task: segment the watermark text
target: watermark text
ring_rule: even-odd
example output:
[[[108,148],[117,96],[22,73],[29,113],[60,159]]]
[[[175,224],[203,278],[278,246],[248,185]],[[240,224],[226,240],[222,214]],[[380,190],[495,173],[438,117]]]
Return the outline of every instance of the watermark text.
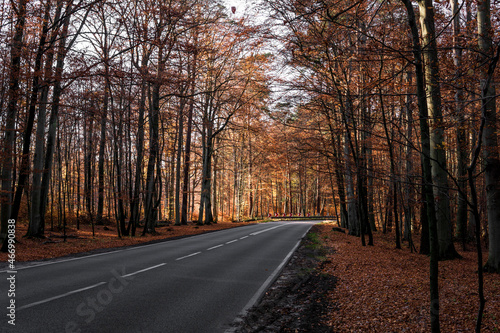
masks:
[[[15,265],[16,252],[15,245],[15,231],[16,227],[15,220],[9,218],[8,223],[8,234],[7,238],[8,246],[8,262],[7,279],[8,283],[7,296],[9,301],[7,308],[7,321],[9,325],[15,326],[16,314],[16,275],[17,273]]]

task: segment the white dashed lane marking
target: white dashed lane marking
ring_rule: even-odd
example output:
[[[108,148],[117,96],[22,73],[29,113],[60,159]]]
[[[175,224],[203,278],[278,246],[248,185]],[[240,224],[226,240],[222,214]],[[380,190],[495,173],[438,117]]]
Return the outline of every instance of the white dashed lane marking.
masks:
[[[184,259],[190,257],[200,254],[202,252],[195,252],[197,253],[193,253],[179,258],[175,259],[176,261]]]
[[[221,244],[214,246],[207,249],[207,251],[209,251],[220,247],[224,246],[224,244]]]

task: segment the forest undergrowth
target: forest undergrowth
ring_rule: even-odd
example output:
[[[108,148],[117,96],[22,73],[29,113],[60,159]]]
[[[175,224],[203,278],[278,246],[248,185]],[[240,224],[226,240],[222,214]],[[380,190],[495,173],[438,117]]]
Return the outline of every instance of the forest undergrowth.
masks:
[[[327,264],[322,267],[323,273],[337,278],[336,288],[329,292],[328,300],[331,310],[327,325],[331,327],[333,332],[430,332],[429,310],[430,306],[429,295],[429,260],[427,256],[410,252],[406,242],[401,250],[394,249],[394,234],[374,233],[375,245],[362,247],[359,238],[333,231],[331,225],[323,224],[317,229],[326,246],[334,249],[327,256]],[[477,273],[476,252],[472,245],[468,245],[468,251],[459,251],[463,258],[439,262],[440,318],[441,332],[474,332],[478,306]],[[485,273],[485,290],[486,304],[481,332],[500,332],[500,278],[499,274]]]

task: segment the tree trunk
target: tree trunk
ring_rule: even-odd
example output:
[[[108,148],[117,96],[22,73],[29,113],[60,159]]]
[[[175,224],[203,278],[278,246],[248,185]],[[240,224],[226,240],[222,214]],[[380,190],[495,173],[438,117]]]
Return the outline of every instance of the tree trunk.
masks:
[[[156,161],[159,149],[158,131],[159,125],[159,114],[160,92],[160,82],[155,82],[153,85],[152,100],[152,104],[149,109],[150,144],[149,153],[149,158],[147,170],[146,181],[145,218],[144,229],[142,235],[149,233],[155,233],[155,224],[156,224],[154,208],[155,202],[155,172]],[[160,80],[159,74],[156,80]]]
[[[406,180],[407,184],[411,184],[414,178],[413,171],[412,149],[411,144],[413,137],[413,115],[411,105],[411,96],[409,93],[406,97],[406,104],[405,108],[407,119],[407,137],[408,143],[405,148],[406,162]],[[413,251],[414,245],[413,243],[412,230],[414,211],[413,206],[414,192],[412,186],[405,186],[404,192],[405,210],[405,226],[404,239],[408,240],[411,251]],[[406,80],[409,86],[412,80],[412,71],[407,71]]]
[[[426,91],[428,111],[431,117],[431,130],[430,134],[432,175],[434,185],[434,199],[436,203],[436,210],[438,227],[439,249],[439,256],[441,260],[452,259],[460,257],[454,247],[452,236],[452,223],[451,219],[448,186],[444,133],[442,112],[441,107],[441,98],[439,76],[439,69],[434,20],[434,9],[432,0],[418,0],[419,7],[420,19],[424,47],[422,52],[425,66],[424,71],[426,87]]]
[[[52,171],[53,153],[59,125],[59,119],[60,101],[62,93],[62,76],[67,49],[66,42],[70,20],[70,14],[72,11],[72,1],[70,1],[67,6],[66,11],[68,14],[64,17],[64,21],[60,39],[59,42],[59,47],[57,55],[52,102],[51,114],[49,121],[49,125],[43,171],[40,191],[41,195],[40,208],[34,207],[32,209],[39,209],[40,213],[41,228],[43,229],[46,210],[48,197],[49,187]]]
[[[123,104],[120,102],[118,125],[116,122],[116,118],[113,103],[113,99],[111,95],[110,101],[113,133],[113,156],[116,173],[115,181],[116,183],[115,193],[116,203],[115,205],[116,209],[117,231],[118,236],[127,235],[127,231],[125,223],[125,215],[123,199],[122,186],[122,138],[123,134],[122,115],[124,113]],[[108,79],[106,85],[110,88],[108,88],[111,92],[111,84]],[[123,95],[123,90],[120,98],[121,99]]]
[[[130,235],[135,236],[137,224],[139,223],[140,211],[139,212],[140,202],[140,193],[142,174],[144,143],[144,117],[147,89],[147,84],[144,77],[141,80],[141,92],[138,109],[138,126],[136,144],[136,160],[133,195],[131,202],[131,217],[128,229],[131,229]],[[141,74],[145,76],[145,69],[149,60],[149,56],[144,54],[141,63]]]
[[[396,238],[395,245],[396,249],[401,249],[401,245],[400,232],[397,207],[398,205],[398,182],[396,178],[395,158],[393,150],[393,146],[390,133],[388,129],[386,116],[385,113],[383,101],[382,90],[383,89],[379,88],[379,93],[380,103],[384,129],[386,136],[387,143],[389,151],[390,165],[391,174],[393,178],[391,182],[393,186],[393,209],[395,221],[396,233]],[[383,66],[381,63],[380,71],[380,75],[382,74]],[[380,76],[379,79],[383,79]]]
[[[177,145],[176,171],[175,176],[175,225],[181,225],[181,214],[180,199],[181,183],[180,185],[181,177],[181,165],[182,149],[183,139],[184,119],[184,115],[185,97],[181,97],[179,109],[179,117],[177,134],[178,138]]]
[[[92,199],[93,195],[92,182],[92,163],[93,141],[93,127],[94,121],[93,110],[92,112],[93,107],[92,102],[90,107],[91,113],[86,116],[85,129],[84,127],[85,145],[84,170],[84,190],[85,204],[87,212],[88,218],[92,220],[93,211],[92,208]]]
[[[478,41],[480,53],[481,75],[481,99],[484,117],[484,128],[483,135],[484,147],[483,151],[487,207],[489,243],[488,259],[485,267],[488,271],[500,273],[500,158],[498,150],[498,142],[495,88],[492,78],[489,78],[492,64],[498,62],[498,53],[493,60],[494,51],[492,45],[492,36],[490,12],[490,0],[480,0],[478,3],[477,20],[478,24]]]
[[[455,109],[457,124],[456,136],[457,148],[457,171],[458,185],[461,190],[458,194],[457,221],[456,222],[457,227],[456,234],[461,241],[463,249],[465,252],[467,235],[467,196],[467,166],[468,160],[467,155],[467,134],[465,130],[466,123],[464,116],[463,85],[462,74],[462,46],[460,26],[460,16],[458,0],[450,0],[452,12],[454,16],[453,21],[453,28],[454,60],[456,81],[458,85],[455,94]]]
[[[31,200],[31,215],[28,229],[27,236],[32,237],[42,237],[44,233],[44,227],[40,213],[40,207],[42,199],[41,186],[42,176],[44,161],[44,143],[46,124],[46,110],[48,103],[48,99],[50,86],[50,82],[53,80],[52,75],[52,70],[55,51],[52,47],[48,52],[45,62],[44,81],[42,88],[38,113],[35,148],[33,162],[33,174]],[[60,17],[62,9],[62,1],[58,1],[54,21],[58,21]],[[50,39],[54,39],[58,36],[57,31],[54,32]]]
[[[182,226],[187,224],[188,202],[189,174],[191,159],[190,160],[191,150],[192,124],[193,124],[194,98],[195,97],[191,97],[188,113],[187,128],[184,158],[183,182],[182,197],[182,207],[181,222]],[[194,95],[195,85],[195,66],[194,64],[193,69],[191,87],[191,95]]]
[[[14,169],[14,151],[16,135],[15,123],[18,109],[19,91],[19,82],[21,71],[21,59],[23,43],[23,39],[26,16],[26,0],[19,0],[17,9],[17,13],[14,34],[12,38],[10,71],[8,97],[9,99],[7,110],[5,117],[5,137],[3,141],[1,171],[1,183],[2,189],[0,197],[0,241],[2,241],[2,251],[7,251],[7,237],[8,221],[11,217],[12,199],[12,188]]]
[[[42,65],[42,57],[45,51],[44,51],[48,29],[48,24],[50,17],[51,2],[47,1],[45,8],[42,30],[39,43],[35,61],[35,65],[33,71],[33,76],[32,89],[28,109],[28,117],[26,127],[24,132],[23,141],[22,161],[21,161],[18,180],[18,186],[16,191],[10,219],[17,220],[22,197],[26,181],[29,177],[29,169],[31,136],[33,129],[36,110],[36,104],[38,99],[40,84],[40,80]]]
[[[358,213],[357,206],[357,199],[355,195],[354,177],[352,169],[351,156],[352,150],[348,142],[351,138],[348,138],[349,133],[345,133],[345,138],[344,146],[345,166],[346,193],[347,207],[347,211],[349,224],[347,226],[349,231],[349,235],[360,236],[359,223]]]
[[[103,211],[104,207],[104,166],[105,158],[106,136],[106,128],[108,108],[109,100],[109,96],[110,92],[107,84],[105,84],[103,103],[101,114],[101,123],[100,136],[99,151],[98,174],[98,200],[96,220],[96,224],[102,224]],[[105,70],[105,78],[109,78],[109,68],[107,56],[107,50],[105,50],[104,59],[106,69]]]
[[[406,8],[408,16],[408,21],[412,37],[415,69],[416,74],[418,106],[419,110],[420,126],[422,153],[421,155],[423,167],[423,188],[425,195],[427,218],[429,229],[430,261],[429,279],[430,283],[430,311],[431,331],[434,333],[440,332],[439,306],[439,287],[438,283],[439,275],[439,246],[436,215],[436,211],[432,186],[432,176],[430,156],[430,134],[428,124],[428,113],[425,88],[424,83],[424,75],[422,59],[422,52],[420,44],[417,25],[413,8],[410,0],[402,0]]]
[[[208,225],[213,223],[212,207],[211,200],[211,162],[213,138],[212,133],[212,125],[210,121],[208,121],[209,123],[206,129],[205,137],[203,138],[204,142],[203,147],[203,155],[202,182],[200,202],[199,218],[198,223],[200,225],[204,224]]]

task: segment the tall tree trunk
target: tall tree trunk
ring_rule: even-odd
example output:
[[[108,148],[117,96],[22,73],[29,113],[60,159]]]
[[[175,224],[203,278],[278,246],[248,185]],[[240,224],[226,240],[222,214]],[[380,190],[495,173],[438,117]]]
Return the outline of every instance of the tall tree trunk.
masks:
[[[92,163],[93,141],[93,130],[94,124],[93,107],[92,102],[90,108],[91,112],[86,118],[84,132],[85,147],[84,168],[84,192],[85,204],[88,217],[91,221],[93,219],[92,200],[93,195],[92,182]]]
[[[406,95],[405,108],[407,119],[407,132],[406,134],[408,142],[405,148],[406,162],[406,180],[407,184],[411,184],[414,178],[413,171],[412,149],[411,144],[413,137],[413,116],[411,104],[411,94]],[[404,239],[408,240],[411,251],[413,251],[412,224],[414,211],[413,208],[413,202],[414,194],[412,186],[405,186],[404,192],[405,210],[405,226]],[[412,80],[412,72],[408,71],[406,74],[406,81],[409,87]]]
[[[183,184],[182,195],[182,205],[181,222],[182,226],[187,224],[188,202],[189,175],[191,159],[190,157],[191,153],[191,148],[192,126],[193,122],[194,100],[195,82],[196,62],[193,67],[192,79],[191,86],[191,98],[188,111],[187,128],[184,156]]]
[[[2,151],[1,176],[1,183],[2,189],[0,197],[0,241],[3,241],[2,247],[2,251],[7,251],[7,237],[8,221],[11,217],[12,199],[12,188],[14,169],[14,150],[16,134],[15,124],[19,98],[19,82],[21,71],[21,60],[26,14],[26,0],[19,0],[17,7],[15,29],[12,39],[11,50],[11,55],[8,96],[9,100],[7,110],[5,117],[5,134]]]
[[[432,0],[419,0],[420,21],[424,46],[423,50],[424,70],[428,110],[431,117],[431,127],[430,138],[432,163],[432,173],[434,186],[434,199],[436,202],[436,208],[438,227],[439,249],[439,256],[441,260],[460,257],[454,247],[452,236],[452,223],[451,219],[449,198],[447,168],[442,111],[441,108],[441,98],[439,76],[439,69],[434,17],[434,9]]]
[[[360,236],[359,224],[359,220],[357,206],[357,199],[355,195],[354,176],[352,169],[351,154],[355,154],[353,153],[352,148],[349,144],[349,132],[345,133],[344,146],[344,151],[346,191],[347,209],[348,219],[349,223],[347,227],[350,235]]]
[[[117,232],[118,236],[127,235],[127,231],[125,223],[125,217],[122,188],[122,142],[122,115],[124,112],[122,102],[119,103],[119,119],[117,125],[113,102],[113,97],[111,96],[110,100],[113,134],[113,158],[116,172],[115,183],[115,192],[116,204]],[[111,90],[111,84],[108,77],[106,84],[109,88],[107,89]],[[123,90],[121,95],[123,97]]]
[[[345,180],[344,176],[341,171],[341,164],[342,166],[339,150],[341,150],[341,139],[339,134],[336,140],[332,128],[329,129],[332,134],[332,142],[334,161],[335,173],[340,204],[340,210],[341,228],[348,228],[349,224],[347,207],[347,203],[345,187]]]
[[[213,144],[212,128],[213,124],[208,120],[207,123],[203,140],[203,153],[202,160],[203,158],[202,178],[202,182],[200,202],[199,216],[198,225],[206,224],[208,225],[213,223],[212,207],[211,200],[211,176],[212,172],[211,167],[211,158],[212,154]]]
[[[58,114],[60,109],[60,100],[62,93],[62,76],[67,49],[66,42],[70,20],[72,9],[73,1],[69,1],[66,10],[66,16],[65,16],[58,49],[54,81],[54,87],[53,92],[51,113],[49,121],[49,125],[44,163],[44,170],[42,175],[41,188],[41,199],[39,208],[42,231],[43,229],[47,204],[50,180],[51,178],[53,157],[55,142],[59,125],[59,118]],[[33,207],[33,209],[37,209],[37,207]]]
[[[436,211],[432,186],[432,176],[430,156],[431,151],[430,138],[430,134],[428,122],[428,113],[424,80],[424,75],[422,57],[422,50],[420,44],[418,30],[414,11],[410,0],[401,0],[406,8],[408,16],[408,22],[412,37],[414,60],[416,76],[418,105],[420,122],[421,146],[422,153],[421,154],[423,168],[423,191],[425,195],[427,218],[429,229],[430,261],[429,265],[430,299],[430,311],[431,331],[434,333],[440,332],[439,303],[439,274],[439,246],[436,215]]]
[[[106,157],[105,158],[106,138],[106,129],[109,98],[110,91],[107,83],[105,83],[103,102],[101,114],[101,121],[99,151],[98,174],[98,200],[96,220],[96,224],[102,224],[103,211],[104,207],[104,164]],[[105,70],[105,80],[109,79],[109,68],[107,51],[107,47],[105,46],[104,56]],[[107,39],[106,37],[103,38]]]
[[[388,130],[387,121],[385,113],[382,93],[382,89],[379,87],[379,93],[380,103],[384,129],[386,136],[387,143],[389,151],[390,165],[390,172],[393,178],[391,182],[393,186],[392,190],[393,198],[393,209],[395,221],[396,233],[396,238],[395,245],[396,249],[401,249],[400,229],[399,226],[398,213],[397,209],[398,205],[398,182],[396,178],[395,156],[394,156],[392,140]],[[382,74],[383,66],[381,63],[380,71],[380,75]],[[379,77],[380,81],[383,78]]]
[[[186,98],[185,97],[181,97],[179,109],[179,117],[177,135],[178,138],[177,145],[176,172],[175,173],[175,225],[181,225],[181,209],[180,205],[181,177],[181,164],[182,150],[183,140],[184,118],[184,110]]]
[[[450,0],[452,12],[454,16],[453,21],[453,45],[454,43],[453,53],[455,69],[455,77],[458,85],[455,94],[455,109],[457,124],[456,136],[457,146],[457,171],[458,185],[461,190],[458,194],[457,221],[456,222],[457,227],[456,234],[461,241],[463,250],[465,251],[467,235],[467,216],[468,212],[467,205],[467,154],[467,134],[465,130],[466,125],[464,115],[463,87],[462,72],[462,47],[460,23],[460,10],[458,0]]]
[[[218,163],[219,159],[215,148],[213,150],[213,169],[211,179],[213,179],[213,181],[211,185],[212,189],[212,196],[213,216],[213,222],[214,224],[218,223],[218,203],[217,205],[218,199]],[[217,143],[218,145],[218,140]]]
[[[483,153],[485,173],[485,181],[487,204],[487,208],[489,240],[489,246],[488,259],[485,267],[488,271],[500,273],[500,158],[498,150],[498,136],[496,108],[495,88],[492,78],[492,67],[494,70],[500,51],[500,47],[495,58],[492,43],[492,32],[490,13],[490,0],[480,0],[478,3],[477,20],[478,24],[478,41],[480,53],[481,75],[481,99],[484,118],[484,127],[483,136],[484,146]]]
[[[146,179],[145,217],[144,229],[142,235],[149,233],[155,233],[156,215],[154,209],[155,204],[156,182],[155,172],[156,160],[158,156],[159,148],[158,132],[159,126],[159,114],[160,92],[160,75],[158,75],[157,80],[153,85],[152,100],[152,104],[149,109],[150,146],[149,151],[149,156]],[[159,71],[160,74],[163,71]]]
[[[134,183],[134,188],[131,203],[131,217],[128,229],[131,229],[130,235],[135,236],[137,224],[139,223],[140,211],[139,212],[140,202],[140,190],[142,177],[142,173],[144,144],[144,117],[146,101],[147,88],[147,84],[144,77],[145,75],[145,69],[149,60],[149,55],[143,55],[141,62],[141,72],[142,76],[140,97],[138,109],[138,126],[136,144],[136,159]]]
[[[45,47],[49,21],[50,17],[51,1],[46,2],[43,24],[39,43],[35,60],[35,65],[33,71],[32,89],[28,109],[28,117],[23,137],[23,143],[22,160],[20,166],[18,181],[18,186],[16,191],[11,214],[11,219],[17,220],[22,197],[24,190],[26,181],[29,177],[29,169],[31,136],[33,129],[36,110],[36,104],[38,99],[40,84],[40,79],[42,67],[42,57],[45,51]]]
[[[30,237],[42,237],[44,233],[44,226],[42,222],[40,207],[42,199],[41,186],[43,167],[44,169],[44,144],[46,125],[46,112],[48,101],[50,86],[50,82],[53,81],[53,64],[55,52],[55,48],[50,48],[46,57],[44,73],[44,82],[42,87],[38,112],[36,138],[33,162],[33,174],[31,200],[31,213],[27,235]],[[54,21],[59,21],[64,1],[58,1],[54,17]],[[52,40],[58,37],[58,31],[54,31],[51,37]]]

